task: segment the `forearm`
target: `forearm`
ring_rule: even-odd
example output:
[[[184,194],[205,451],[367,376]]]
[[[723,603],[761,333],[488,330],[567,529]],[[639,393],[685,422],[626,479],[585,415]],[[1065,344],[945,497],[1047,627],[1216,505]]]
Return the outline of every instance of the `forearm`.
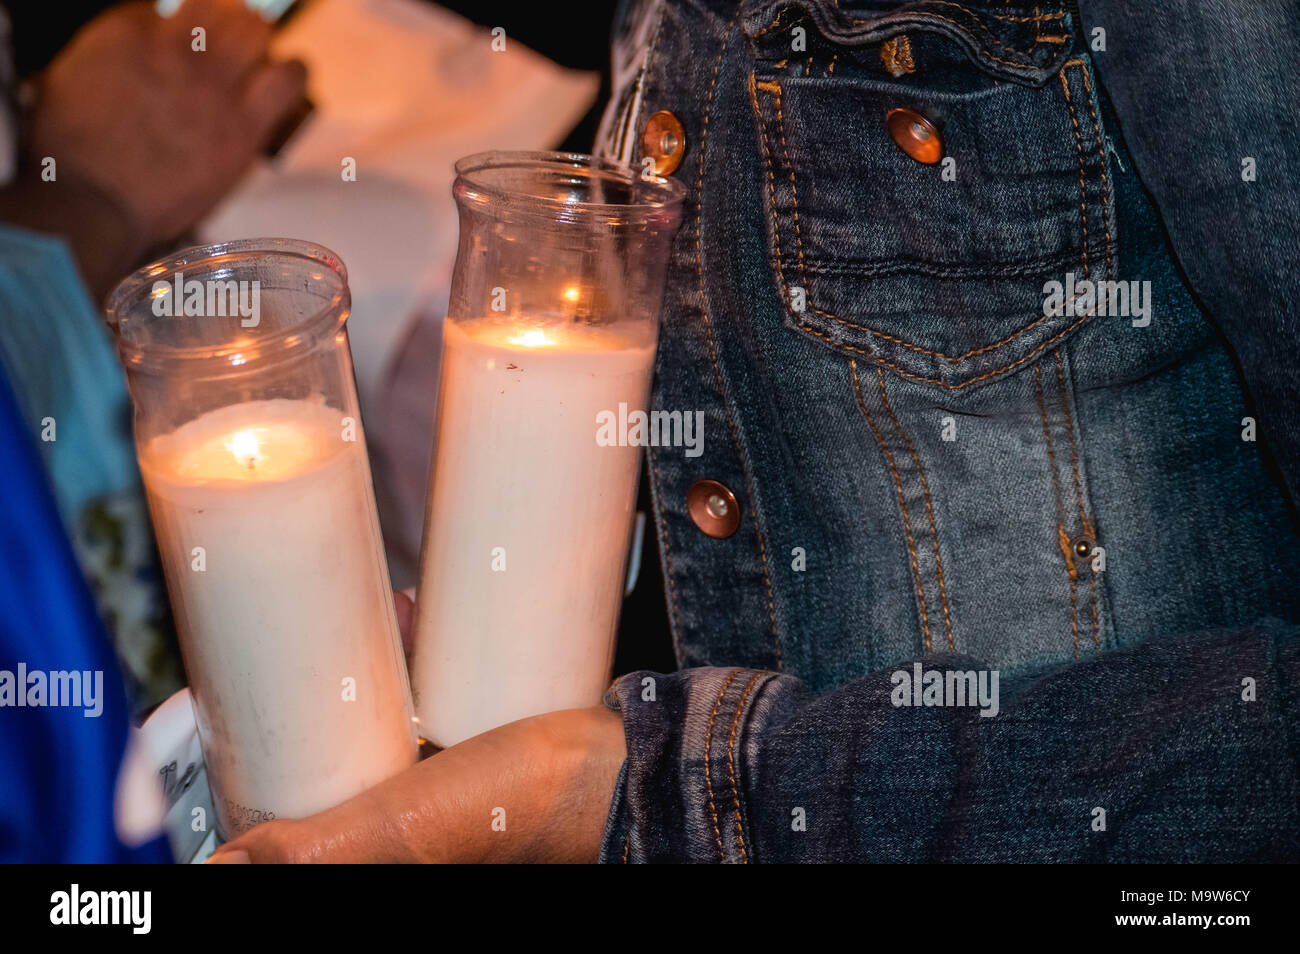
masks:
[[[633,673],[615,687],[628,732],[628,774],[602,854],[604,861],[1131,861],[1252,860],[1297,857],[1296,689],[1300,679],[1300,642],[1294,629],[1277,625],[1234,634],[1205,634],[1119,651],[1032,678],[1000,681],[1000,713],[984,718],[977,707],[895,707],[889,669],[814,698],[792,677],[746,670],[689,670],[669,676]],[[975,662],[930,657],[925,669],[971,669]],[[1243,701],[1243,678],[1254,679],[1254,701]],[[1097,808],[1104,809],[1106,828],[1097,829]],[[643,679],[655,679],[651,700]]]
[[[76,260],[83,279],[98,303],[116,281],[129,272],[148,248],[150,238],[131,219],[128,213],[99,189],[62,171],[56,181],[46,183],[33,173],[26,173],[13,183],[0,190],[0,222],[63,238],[68,244]]]
[[[226,851],[248,851],[253,862],[595,862],[624,751],[622,727],[617,715],[602,707],[555,712],[512,723],[440,752],[409,770],[336,807],[307,819],[268,823],[228,845]]]

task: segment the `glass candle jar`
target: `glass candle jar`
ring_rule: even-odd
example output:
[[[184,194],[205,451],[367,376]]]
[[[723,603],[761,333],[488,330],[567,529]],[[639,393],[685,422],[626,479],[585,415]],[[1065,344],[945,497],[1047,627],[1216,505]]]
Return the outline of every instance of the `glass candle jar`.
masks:
[[[460,218],[460,238],[443,341],[437,432],[421,559],[412,677],[422,734],[437,745],[448,746],[495,726],[541,712],[597,704],[608,682],[633,522],[641,443],[626,428],[648,405],[669,243],[680,221],[682,185],[587,156],[558,153],[483,153],[459,161],[454,188]]]
[[[136,446],[193,699],[220,835],[231,839],[259,821],[312,814],[346,799],[415,763],[417,747],[408,685],[380,533],[345,327],[350,301],[344,265],[332,251],[309,243],[283,239],[256,239],[189,249],[145,268],[123,281],[111,296],[109,310],[133,401]]]

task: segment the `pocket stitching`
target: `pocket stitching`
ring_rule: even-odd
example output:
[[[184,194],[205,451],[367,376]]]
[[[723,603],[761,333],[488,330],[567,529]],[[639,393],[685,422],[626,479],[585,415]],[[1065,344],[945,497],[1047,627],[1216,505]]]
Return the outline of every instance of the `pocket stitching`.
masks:
[[[1033,63],[1018,63],[998,57],[990,49],[995,49],[1006,54],[1030,59],[1030,53],[1017,50],[998,40],[973,11],[963,5],[943,0],[925,0],[930,4],[940,4],[956,8],[967,14],[985,38],[979,42],[972,31],[971,26],[932,11],[922,9],[912,12],[914,16],[934,19],[951,24],[973,41],[978,42],[985,56],[996,62],[1019,70],[1034,70],[1042,68]],[[790,7],[782,8],[768,25],[755,33],[752,38],[757,39],[774,30]],[[860,26],[880,21],[876,19],[855,18],[849,21],[851,26]],[[899,19],[907,19],[905,15]]]
[[[808,287],[797,209],[797,188],[785,138],[783,116],[781,109],[781,89],[779,81],[759,82],[751,71],[750,82],[751,100],[759,130],[769,181],[769,217],[772,223],[774,248],[768,253],[783,293],[783,306],[801,329],[834,345],[864,355],[889,367],[901,375],[925,383],[933,383],[955,390],[1003,373],[1023,363],[1078,326],[1094,313],[1095,307],[1066,328],[1018,360],[965,381],[954,384],[908,372],[883,357],[844,342],[836,342],[830,335],[819,332],[802,321],[788,308],[789,288],[779,256],[783,251],[776,208],[773,164],[767,126],[757,100],[757,88],[773,94],[777,113],[777,123],[784,157],[790,173],[792,196],[792,218],[795,230],[796,251],[803,287]],[[852,328],[911,350],[954,363],[1000,348],[1048,320],[1049,315],[1043,315],[1002,340],[954,357],[943,352],[929,349],[826,312],[809,302],[810,309],[815,313],[846,327]],[[1085,224],[1083,251],[1084,274],[1088,274]],[[1079,151],[1082,169],[1082,151],[1076,136],[1076,147]],[[1073,301],[1082,295],[1081,290],[1068,300]],[[1085,186],[1081,177],[1081,189]]]

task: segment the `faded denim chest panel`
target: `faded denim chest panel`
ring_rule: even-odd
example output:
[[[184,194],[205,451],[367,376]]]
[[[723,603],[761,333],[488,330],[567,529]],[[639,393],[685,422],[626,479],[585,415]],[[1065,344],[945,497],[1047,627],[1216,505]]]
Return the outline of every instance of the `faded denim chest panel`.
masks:
[[[760,4],[662,3],[638,20],[644,64],[606,128],[640,130],[655,111],[670,110],[685,130],[686,152],[674,174],[691,190],[685,222],[675,242],[661,338],[654,407],[705,413],[705,453],[694,458],[671,446],[648,449],[669,610],[679,663],[780,667],[822,689],[920,652],[965,652],[1008,670],[1084,657],[1120,644],[1275,615],[1295,617],[1297,599],[1272,554],[1294,539],[1281,500],[1242,433],[1244,406],[1233,366],[1179,278],[1093,71],[1063,8],[945,2],[860,5],[780,0]],[[700,480],[719,481],[734,493],[742,514],[734,533],[721,539],[702,533],[686,501]],[[941,161],[918,162],[901,147],[889,117],[901,109],[921,118],[941,141]]]

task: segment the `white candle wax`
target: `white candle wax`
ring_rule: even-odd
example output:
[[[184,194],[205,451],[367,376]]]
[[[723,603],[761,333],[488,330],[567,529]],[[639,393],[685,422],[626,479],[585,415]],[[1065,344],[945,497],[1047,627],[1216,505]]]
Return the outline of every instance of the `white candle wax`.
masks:
[[[345,440],[344,414],[316,400],[264,400],[226,407],[207,413],[146,445],[140,460],[190,682],[221,835],[231,838],[260,821],[281,817],[301,817],[331,807],[415,763],[416,748],[408,688],[376,517],[368,462],[361,440]]]
[[[412,681],[423,736],[444,747],[504,723],[543,712],[598,704],[610,676],[615,630],[622,594],[640,451],[636,446],[601,446],[597,441],[597,414],[647,406],[654,356],[653,342],[625,340],[606,328],[574,326],[525,330],[504,320],[479,319],[445,324],[438,434],[421,564]]]

